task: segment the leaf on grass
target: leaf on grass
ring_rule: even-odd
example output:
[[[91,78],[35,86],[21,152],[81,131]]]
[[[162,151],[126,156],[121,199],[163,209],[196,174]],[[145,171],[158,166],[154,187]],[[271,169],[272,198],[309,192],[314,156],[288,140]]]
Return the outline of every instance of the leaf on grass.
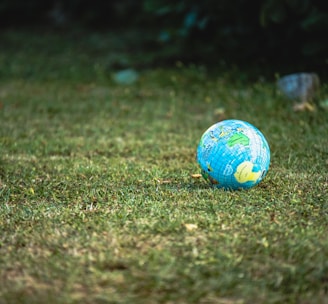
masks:
[[[263,237],[261,241],[259,242],[266,248],[270,247],[269,246],[269,243],[267,239],[265,238],[267,237]]]
[[[195,179],[198,179],[202,177],[202,175],[200,174],[191,174],[191,177]]]
[[[216,108],[214,111],[214,114],[217,115],[224,115],[225,113],[225,108],[221,107],[218,107],[220,108]]]
[[[198,228],[197,224],[192,224],[188,223],[183,225],[185,226],[185,227],[187,231],[193,231],[197,229],[198,229]]]
[[[168,179],[169,180],[156,179],[156,182],[160,184],[168,184],[172,183],[172,180]]]

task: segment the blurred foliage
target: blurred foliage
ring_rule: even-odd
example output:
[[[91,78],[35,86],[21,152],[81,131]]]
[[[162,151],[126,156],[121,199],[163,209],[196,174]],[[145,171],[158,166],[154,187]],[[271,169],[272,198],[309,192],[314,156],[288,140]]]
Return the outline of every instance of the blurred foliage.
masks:
[[[128,0],[97,0],[93,1],[81,0],[62,1],[58,0],[45,1],[41,0],[33,0],[22,2],[18,0],[2,0],[0,4],[0,25],[5,26],[33,24],[35,25],[46,24],[58,27],[67,27],[76,26],[109,28],[134,26],[143,27],[154,31],[154,40],[161,47],[170,47],[175,56],[185,60],[194,60],[219,62],[227,60],[248,61],[256,58],[257,62],[310,62],[323,66],[327,66],[328,43],[326,38],[328,33],[328,2],[319,0],[256,0],[252,1],[244,0],[204,0],[200,2],[196,0],[144,0],[140,1]]]
[[[96,0],[92,1],[88,0],[31,0],[27,1],[13,0],[0,0],[0,25],[4,26],[47,25],[51,25],[59,27],[68,26],[84,26],[88,27],[113,26],[123,23],[126,25],[132,24],[137,19],[136,16],[142,16],[142,11],[137,8],[142,6],[133,0]]]
[[[239,59],[245,61],[256,58],[265,62],[293,62],[299,62],[303,60],[327,66],[328,43],[326,38],[328,34],[328,2],[317,0],[258,0],[254,1],[242,0],[205,0],[201,2],[194,0],[167,1],[163,0],[144,0],[144,10],[156,16],[157,22],[161,23],[162,29],[159,35],[159,39],[164,42],[172,42],[179,43],[183,53],[188,52],[191,57],[199,55],[204,58],[204,55],[213,58],[213,54],[227,58]]]

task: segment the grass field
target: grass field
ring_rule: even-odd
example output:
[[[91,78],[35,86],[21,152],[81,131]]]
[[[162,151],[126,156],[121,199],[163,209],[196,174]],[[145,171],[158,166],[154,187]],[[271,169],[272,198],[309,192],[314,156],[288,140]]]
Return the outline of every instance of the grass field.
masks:
[[[178,64],[174,67],[160,68],[144,68],[155,59],[153,54],[144,53],[138,44],[126,45],[123,37],[112,34],[65,34],[5,31],[0,36],[0,303],[217,303],[221,304],[262,303],[328,303],[328,112],[296,113],[292,111],[292,105],[277,92],[273,81],[265,78],[249,79],[247,73],[218,66],[217,70],[209,72],[204,66]],[[270,144],[272,161],[268,175],[258,186],[248,191],[230,192],[211,188],[204,180],[190,177],[200,171],[195,160],[196,148],[202,134],[209,126],[225,117],[249,121],[262,131]],[[118,61],[123,66],[144,63],[138,82],[125,86],[114,83],[111,76]]]

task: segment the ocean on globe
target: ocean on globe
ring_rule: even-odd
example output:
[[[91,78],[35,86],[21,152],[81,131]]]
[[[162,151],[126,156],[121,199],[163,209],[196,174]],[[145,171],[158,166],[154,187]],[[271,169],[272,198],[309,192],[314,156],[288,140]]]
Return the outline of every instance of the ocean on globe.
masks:
[[[203,134],[197,148],[197,161],[201,168],[202,176],[217,188],[222,188],[231,190],[248,189],[258,184],[264,178],[268,171],[270,163],[270,149],[267,141],[261,132],[251,124],[244,121],[231,119],[219,122],[213,125],[207,130]]]

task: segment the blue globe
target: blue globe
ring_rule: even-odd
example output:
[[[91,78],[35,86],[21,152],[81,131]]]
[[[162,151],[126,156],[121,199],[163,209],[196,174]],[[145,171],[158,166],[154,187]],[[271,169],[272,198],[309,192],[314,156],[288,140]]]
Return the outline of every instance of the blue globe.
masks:
[[[255,127],[248,122],[237,120],[225,120],[215,124],[203,133],[197,149],[197,161],[200,165],[202,176],[217,188],[222,188],[232,190],[243,189],[247,189],[256,185],[264,178],[268,171],[270,163],[270,149],[267,141],[261,132]]]

